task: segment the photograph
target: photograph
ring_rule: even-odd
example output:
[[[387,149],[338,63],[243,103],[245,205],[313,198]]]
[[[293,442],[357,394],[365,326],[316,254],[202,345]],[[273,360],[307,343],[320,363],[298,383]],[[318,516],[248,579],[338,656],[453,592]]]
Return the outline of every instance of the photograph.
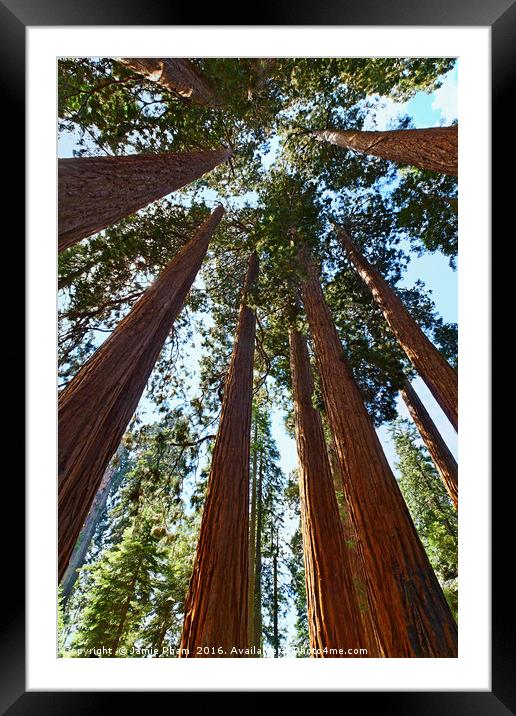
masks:
[[[459,338],[458,284],[463,268],[459,231],[459,149],[462,145],[461,58],[456,56],[218,56],[140,57],[61,55],[55,63],[58,281],[56,291],[58,412],[56,498],[57,519],[56,652],[59,662],[75,659],[458,659],[463,568],[459,576],[458,412]]]

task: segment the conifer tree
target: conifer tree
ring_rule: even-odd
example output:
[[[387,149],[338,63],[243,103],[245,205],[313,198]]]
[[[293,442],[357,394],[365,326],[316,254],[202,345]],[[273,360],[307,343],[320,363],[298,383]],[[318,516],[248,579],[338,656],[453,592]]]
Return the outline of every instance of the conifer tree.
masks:
[[[220,422],[212,458],[206,498],[193,573],[187,599],[181,646],[181,656],[206,658],[217,654],[232,657],[244,656],[248,645],[249,481],[250,433],[254,348],[256,325],[255,314],[248,304],[250,291],[258,276],[258,257],[254,252],[250,257],[244,283],[233,353],[227,374]]]
[[[457,632],[455,623],[410,517],[346,360],[321,289],[315,266],[304,251],[301,258],[307,277],[302,283],[302,297],[313,339],[329,421],[334,437],[353,523],[364,555],[371,602],[375,605],[378,630],[386,656],[454,656],[457,652]],[[411,584],[410,595],[404,590],[407,584]],[[402,575],[402,585],[394,574]],[[393,524],[397,530],[393,536]]]
[[[454,615],[457,620],[458,602],[458,537],[457,532],[458,524],[457,515],[436,470],[424,448],[419,444],[416,429],[406,421],[398,420],[393,425],[391,430],[398,460],[396,465],[400,474],[399,484],[419,534]]]
[[[411,384],[407,381],[401,391],[402,397],[413,420],[424,442],[441,477],[455,508],[458,508],[458,468],[457,463],[427,411]]]
[[[408,164],[423,169],[457,176],[458,168],[458,125],[453,125],[448,127],[440,127],[420,129],[404,129],[379,132],[332,129],[319,130],[312,133],[318,140],[330,142],[340,147],[354,150],[374,155],[403,165]]]
[[[426,336],[404,306],[400,299],[375,268],[367,261],[354,244],[346,231],[341,228],[337,234],[350,260],[371,292],[408,357],[457,431],[458,424],[458,385],[457,374]]]
[[[185,100],[205,106],[213,107],[219,105],[207,81],[191,61],[183,58],[118,58],[118,61],[144,77]]]
[[[59,397],[59,559],[59,579],[63,576],[73,549],[104,472],[133,414],[165,340],[182,308],[186,296],[198,272],[213,233],[223,214],[223,209],[220,205],[203,224],[195,235],[170,262],[167,267],[101,347],[80,370]]]
[[[176,153],[98,157],[64,158],[59,160],[58,219],[59,251],[66,249],[83,239],[101,230],[200,177],[231,156],[231,150],[223,149],[192,152],[181,154]]]

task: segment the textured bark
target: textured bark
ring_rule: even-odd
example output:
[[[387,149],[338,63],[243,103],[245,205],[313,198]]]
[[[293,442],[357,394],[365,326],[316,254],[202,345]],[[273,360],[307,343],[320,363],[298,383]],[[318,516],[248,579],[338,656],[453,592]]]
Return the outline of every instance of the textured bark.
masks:
[[[405,165],[411,165],[419,168],[456,176],[458,172],[458,126],[418,129],[410,129],[378,132],[371,131],[338,130],[328,129],[312,133],[317,139],[331,143],[341,147],[355,150]]]
[[[117,466],[112,462],[108,466],[104,473],[99,487],[73,550],[70,560],[61,582],[62,596],[63,604],[66,604],[78,576],[78,571],[83,565],[92,539],[107,502],[110,490],[113,483],[113,478],[117,470]]]
[[[320,413],[312,406],[312,397],[314,388],[306,340],[294,327],[289,330],[290,357],[295,415],[295,429],[298,455],[301,514],[306,579],[308,620],[311,648],[320,651],[316,656],[347,657],[347,653],[338,654],[339,650],[366,648],[368,657],[378,657],[380,653],[376,640],[365,633],[355,588],[349,550],[346,545],[343,524],[340,517]],[[337,651],[324,653],[324,649]]]
[[[61,394],[59,400],[59,580],[63,575],[73,548],[106,468],[136,408],[156,360],[188,293],[206,253],[209,241],[225,210],[219,205],[202,225],[194,236],[177,254],[103,344],[78,372]]]
[[[153,202],[197,179],[231,156],[231,150],[222,148],[217,150],[108,157],[59,158],[58,214],[58,236],[59,251],[66,249],[82,239],[100,231]]]
[[[458,381],[457,374],[427,337],[405,307],[401,300],[376,269],[362,255],[344,230],[339,229],[339,239],[351,262],[361,277],[384,314],[385,318],[409,359],[456,430],[458,426]]]
[[[255,313],[246,305],[246,295],[258,274],[258,260],[256,254],[251,255],[247,269],[232,356],[226,379],[221,416],[213,453],[206,497],[193,571],[185,606],[185,614],[181,643],[181,657],[241,657],[247,654],[231,653],[231,648],[248,649],[249,503],[249,467],[253,364],[256,324]],[[224,653],[216,653],[220,647]]]
[[[217,107],[221,104],[216,98],[207,80],[190,60],[182,58],[115,58],[120,62],[148,80],[152,81],[173,94],[178,95],[193,103],[210,107]]]
[[[452,500],[456,509],[458,508],[458,468],[457,463],[413,387],[407,380],[401,391],[401,395],[416,426],[426,446]]]
[[[343,528],[345,544],[354,588],[361,618],[365,644],[376,646],[378,656],[385,656],[379,635],[379,627],[374,606],[371,602],[367,586],[368,582],[362,549],[352,521],[350,515],[351,510],[346,501],[346,495],[343,488],[343,479],[334,440],[330,430],[330,438],[327,447],[333,482],[339,509],[339,514]],[[372,656],[373,652],[367,655]]]
[[[322,389],[329,421],[334,437],[351,519],[360,543],[368,578],[369,599],[374,606],[384,653],[388,657],[453,657],[457,655],[457,627],[416,531],[405,503],[388,463],[371,420],[344,354],[342,346],[324,298],[315,267],[309,258],[301,254],[308,278],[302,283],[302,294],[321,376]]]

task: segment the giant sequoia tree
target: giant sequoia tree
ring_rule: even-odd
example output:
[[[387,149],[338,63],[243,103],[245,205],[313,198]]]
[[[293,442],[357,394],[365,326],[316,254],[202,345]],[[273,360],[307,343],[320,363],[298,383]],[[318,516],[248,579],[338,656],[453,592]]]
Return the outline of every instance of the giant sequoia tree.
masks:
[[[294,326],[289,333],[296,426],[296,437],[299,461],[300,498],[307,588],[308,620],[311,646],[315,655],[346,656],[349,649],[365,648],[369,657],[380,655],[380,650],[376,640],[370,641],[368,632],[363,628],[358,596],[352,580],[353,576],[342,522],[340,517],[324,435],[321,417],[312,405],[313,383],[306,340]]]
[[[454,125],[449,127],[440,127],[421,129],[406,129],[380,132],[328,129],[313,132],[316,139],[329,142],[343,148],[351,149],[370,154],[398,163],[412,165],[419,168],[453,175],[457,175],[458,167],[458,127]]]
[[[152,202],[198,178],[231,155],[231,151],[226,148],[213,151],[200,151],[181,154],[132,155],[120,157],[94,157],[63,159],[59,160],[59,206],[58,217],[59,251],[64,250],[83,238],[92,235]]]
[[[212,107],[217,106],[218,103],[206,80],[190,60],[183,58],[118,58],[119,62],[149,80],[156,83],[161,87],[187,101]]]
[[[458,426],[458,383],[457,374],[426,336],[407,310],[400,299],[379,273],[360,253],[345,230],[341,228],[337,234],[350,259],[381,308],[385,317],[413,365],[427,385],[437,401],[456,430]]]
[[[82,525],[99,485],[102,476],[135,410],[165,339],[182,307],[186,296],[197,274],[212,235],[223,214],[223,207],[218,207],[199,229],[197,233],[170,262],[167,267],[101,347],[74,377],[59,397],[59,578],[63,574]]]
[[[457,468],[428,415],[407,388],[419,372],[456,425],[456,326],[442,319],[424,282],[406,283],[406,268],[418,252],[441,251],[454,264],[456,249],[456,127],[415,130],[405,116],[386,132],[368,132],[384,99],[402,101],[437,88],[455,60],[432,58],[64,58],[59,61],[59,126],[73,144],[73,154],[60,162],[59,346],[59,572],[67,598],[61,612],[60,655],[115,656],[123,648],[140,657],[307,656],[311,644],[317,656],[366,656],[346,651],[366,647],[368,656],[455,656],[456,626],[442,592],[456,613],[456,516],[442,483],[453,493]],[[387,463],[374,428],[394,422],[400,393],[405,397],[442,480],[414,438],[394,423],[402,492]],[[113,481],[104,473],[122,439],[125,465]],[[298,461],[288,463],[283,431],[297,440]],[[330,128],[339,128],[337,142],[312,140]],[[335,233],[334,225],[350,227],[353,245]],[[300,299],[293,321],[292,295],[300,287]]]
[[[235,650],[245,650],[248,644],[247,634],[248,626],[248,516],[250,436],[254,344],[255,338],[255,314],[248,304],[249,293],[258,275],[258,257],[254,252],[250,257],[243,288],[243,297],[238,320],[233,352],[226,379],[220,422],[212,458],[207,492],[196,557],[185,610],[185,618],[181,643],[182,655],[192,657],[208,657],[216,655],[241,656],[246,654]]]
[[[456,626],[409,515],[347,362],[323,295],[312,260],[303,252],[303,262],[307,277],[301,288],[320,371],[324,398],[340,464],[352,520],[364,554],[371,600],[375,607],[379,633],[386,655],[394,657],[413,656],[455,656],[457,652]]]
[[[416,425],[437,469],[456,508],[458,504],[458,468],[457,463],[417,394],[411,384],[407,381],[401,390],[401,394],[409,412]]]

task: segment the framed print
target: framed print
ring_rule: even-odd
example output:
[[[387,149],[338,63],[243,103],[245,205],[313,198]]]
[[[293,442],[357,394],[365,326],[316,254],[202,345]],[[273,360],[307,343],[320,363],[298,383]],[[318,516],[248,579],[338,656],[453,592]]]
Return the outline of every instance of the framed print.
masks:
[[[210,9],[203,25],[138,4],[46,4],[3,1],[2,73],[8,108],[22,107],[22,86],[26,86],[28,377],[26,524],[26,600],[5,612],[2,691],[6,713],[90,711],[112,692],[197,691],[344,691],[392,713],[506,714],[513,708],[507,590],[499,588],[510,513],[491,464],[507,443],[505,425],[491,432],[490,219],[506,214],[508,185],[489,189],[506,154],[501,123],[513,65],[514,8],[507,1],[486,8],[355,4],[334,8],[270,8],[256,25],[219,24]],[[20,167],[21,123],[6,111],[4,133]],[[9,584],[21,584],[23,557],[8,552]]]

